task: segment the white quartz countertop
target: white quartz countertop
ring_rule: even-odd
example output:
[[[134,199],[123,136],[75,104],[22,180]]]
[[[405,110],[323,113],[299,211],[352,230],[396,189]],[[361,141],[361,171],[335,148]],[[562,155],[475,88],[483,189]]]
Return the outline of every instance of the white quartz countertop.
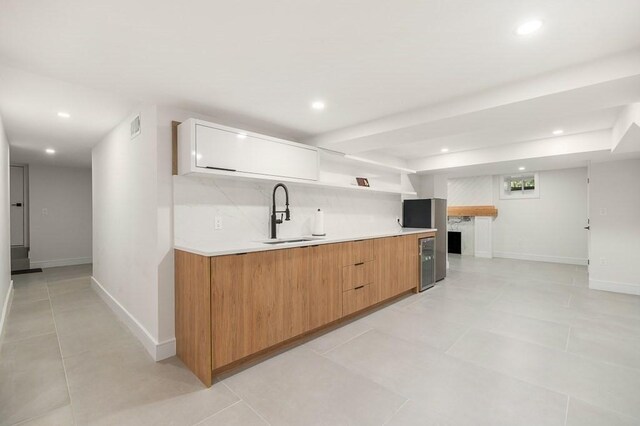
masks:
[[[431,232],[438,231],[434,228],[403,228],[396,231],[393,231],[355,235],[328,235],[325,237],[314,237],[314,240],[291,243],[273,244],[265,244],[266,239],[261,241],[214,242],[214,241],[204,243],[192,244],[177,244],[173,247],[178,250],[209,257],[224,255],[253,252],[273,250],[324,244],[337,243],[358,240],[379,238]]]

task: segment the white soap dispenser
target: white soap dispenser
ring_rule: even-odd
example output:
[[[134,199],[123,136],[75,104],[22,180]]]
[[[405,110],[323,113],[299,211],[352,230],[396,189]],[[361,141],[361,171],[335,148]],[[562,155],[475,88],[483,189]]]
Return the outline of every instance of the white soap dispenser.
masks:
[[[314,230],[312,234],[314,236],[326,236],[326,234],[324,230],[324,212],[319,209],[318,209],[315,216]]]

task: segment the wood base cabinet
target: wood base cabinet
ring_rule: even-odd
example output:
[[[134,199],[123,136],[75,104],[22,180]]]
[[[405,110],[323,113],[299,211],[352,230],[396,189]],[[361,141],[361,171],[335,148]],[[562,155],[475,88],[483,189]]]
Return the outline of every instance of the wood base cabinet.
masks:
[[[336,322],[343,318],[418,287],[418,237],[434,235],[425,233],[394,237],[209,257],[176,250],[176,331],[177,355],[207,386],[211,385],[213,372],[238,364],[254,355]]]

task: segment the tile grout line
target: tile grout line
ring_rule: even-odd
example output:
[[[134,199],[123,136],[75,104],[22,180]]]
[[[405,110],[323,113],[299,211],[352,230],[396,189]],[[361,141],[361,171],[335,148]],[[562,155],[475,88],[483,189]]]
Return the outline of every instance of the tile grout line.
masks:
[[[385,426],[389,424],[389,423],[398,413],[410,400],[411,399],[407,398],[405,400],[394,412],[382,425],[383,426]]]
[[[472,325],[470,325],[443,353],[448,355],[453,356],[454,355],[449,354],[449,350],[452,348],[464,337],[474,328]]]
[[[239,400],[243,402],[261,419],[268,425],[271,426],[271,423],[266,420],[254,407],[252,407],[250,403],[244,399],[234,391],[232,390],[230,386],[226,385],[227,384],[223,382],[219,382],[223,385],[234,395],[239,398]]]
[[[75,418],[75,414],[73,409],[71,393],[70,391],[66,365],[65,364],[65,360],[62,354],[62,350],[61,346],[54,312],[51,301],[51,296],[48,284],[48,280],[46,280],[46,284],[47,292],[53,320],[56,337],[58,344],[62,364],[65,377],[65,381],[67,386],[67,390],[69,398],[69,403],[71,410],[72,419],[74,424],[77,424]]]
[[[243,402],[245,402],[241,399],[238,399],[238,400],[228,406],[221,409],[208,416],[193,424],[192,426],[197,426],[201,424],[207,420],[210,419],[215,416],[234,406]]]
[[[318,354],[324,356],[326,355],[330,352],[346,344],[363,335],[375,329],[372,327],[356,335],[341,343],[326,351],[322,353]]]

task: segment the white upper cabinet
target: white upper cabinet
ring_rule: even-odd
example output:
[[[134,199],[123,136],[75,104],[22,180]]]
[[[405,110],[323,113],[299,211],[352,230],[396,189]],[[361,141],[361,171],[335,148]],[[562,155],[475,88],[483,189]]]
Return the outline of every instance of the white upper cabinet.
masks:
[[[178,152],[179,174],[204,173],[221,174],[237,174],[243,176],[285,178],[318,181],[319,163],[318,149],[314,147],[287,141],[194,119],[190,119],[179,125],[179,147]]]

